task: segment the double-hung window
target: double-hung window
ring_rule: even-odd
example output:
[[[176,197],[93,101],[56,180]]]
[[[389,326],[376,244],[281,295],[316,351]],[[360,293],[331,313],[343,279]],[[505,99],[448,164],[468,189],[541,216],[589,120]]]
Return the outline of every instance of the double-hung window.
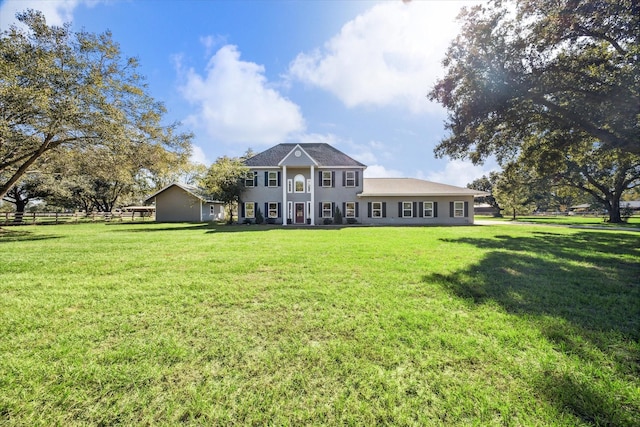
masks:
[[[322,202],[322,217],[325,218],[332,218],[333,216],[332,202]]]
[[[434,217],[434,205],[432,201],[425,201],[423,204],[423,216],[426,218],[430,218]]]
[[[268,218],[278,218],[278,203],[276,202],[268,202],[267,206],[268,210]]]
[[[356,203],[354,202],[346,202],[345,207],[345,217],[348,218],[355,218],[356,216]]]
[[[245,177],[245,187],[254,187],[254,177],[255,175],[253,171],[248,171]]]
[[[402,216],[406,218],[409,217],[413,217],[413,202],[402,202]]]
[[[333,185],[332,175],[333,175],[331,171],[322,171],[322,187],[332,187]]]
[[[382,218],[382,202],[372,202],[371,208],[372,207],[371,213],[373,218]]]
[[[278,172],[276,171],[271,171],[269,172],[268,173],[268,187],[277,187],[278,185]]]
[[[345,182],[346,186],[349,187],[355,187],[356,185],[356,172],[354,171],[346,171]]]
[[[244,206],[245,208],[245,213],[244,217],[247,218],[255,218],[255,203],[253,202],[245,202]]]
[[[464,217],[464,202],[460,201],[455,201],[454,204],[454,217]]]

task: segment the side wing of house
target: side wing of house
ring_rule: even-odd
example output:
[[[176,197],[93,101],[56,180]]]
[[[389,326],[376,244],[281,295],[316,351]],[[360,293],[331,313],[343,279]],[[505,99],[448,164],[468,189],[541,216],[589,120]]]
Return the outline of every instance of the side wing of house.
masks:
[[[360,203],[364,208],[362,223],[374,225],[461,225],[473,224],[474,219],[473,202],[473,196],[441,196],[419,195],[417,196],[400,196],[362,197]]]
[[[156,207],[156,221],[161,222],[197,222],[202,221],[202,200],[178,186],[174,185],[155,195]]]

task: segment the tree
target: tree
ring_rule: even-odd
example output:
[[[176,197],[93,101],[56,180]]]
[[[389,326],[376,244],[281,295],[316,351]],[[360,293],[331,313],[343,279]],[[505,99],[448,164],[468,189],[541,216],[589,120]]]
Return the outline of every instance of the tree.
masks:
[[[164,106],[149,95],[143,77],[137,72],[138,62],[135,58],[123,58],[119,46],[113,41],[109,32],[97,35],[84,32],[72,32],[68,23],[61,27],[48,26],[41,12],[30,10],[17,15],[18,20],[27,26],[27,31],[14,26],[0,35],[0,198],[15,185],[26,172],[33,168],[38,159],[55,149],[84,150],[94,149],[119,154],[125,153],[129,155],[157,147],[183,156],[189,153],[191,135],[177,132],[177,124],[163,125]]]
[[[534,198],[536,193],[531,184],[535,181],[529,171],[514,163],[508,165],[500,174],[494,185],[493,194],[497,202],[505,212],[511,213],[513,221],[516,219],[517,214],[530,214],[535,208]]]
[[[502,164],[517,157],[523,142],[532,134],[559,133],[564,137],[554,139],[556,149],[563,149],[582,140],[599,140],[603,149],[614,149],[624,153],[640,154],[640,78],[640,3],[636,0],[562,0],[552,1],[522,0],[514,2],[496,0],[464,11],[461,15],[464,24],[460,34],[449,48],[443,63],[447,74],[436,83],[429,95],[450,111],[445,127],[451,132],[436,148],[436,155],[470,159],[477,163],[494,154]]]
[[[624,192],[640,187],[640,155],[627,153],[620,149],[611,149],[596,141],[582,141],[562,150],[554,148],[553,134],[549,134],[544,138],[533,139],[525,145],[520,163],[534,166],[539,173],[553,177],[557,185],[575,188],[590,196],[606,209],[609,214],[609,222],[616,223],[622,222],[620,204]]]
[[[216,199],[223,202],[229,209],[229,223],[233,223],[233,207],[239,203],[244,187],[244,180],[247,175],[248,169],[243,162],[244,158],[234,158],[223,156],[217,159],[210,167],[202,183],[208,192]]]
[[[492,206],[495,210],[495,216],[501,216],[500,211],[502,210],[498,203],[493,195],[493,188],[500,176],[499,172],[491,172],[489,176],[483,175],[482,177],[475,180],[471,183],[467,184],[467,188],[490,193],[489,195],[477,198],[477,201],[481,203],[486,203]]]

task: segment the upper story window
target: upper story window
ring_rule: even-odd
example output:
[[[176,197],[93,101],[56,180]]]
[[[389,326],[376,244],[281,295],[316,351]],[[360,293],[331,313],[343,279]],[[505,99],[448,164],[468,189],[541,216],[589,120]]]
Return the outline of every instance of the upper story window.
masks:
[[[245,177],[245,187],[254,187],[255,185],[255,179],[256,173],[252,171],[248,171]]]
[[[278,172],[276,171],[271,171],[269,172],[268,173],[268,187],[277,187],[278,185]]]
[[[305,192],[305,183],[306,181],[303,175],[299,174],[294,177],[294,191],[297,193],[301,193]]]
[[[322,171],[321,174],[321,183],[322,187],[333,187],[333,172],[329,171]]]
[[[356,172],[354,171],[348,171],[346,172],[345,181],[345,185],[348,187],[355,187],[356,185]]]

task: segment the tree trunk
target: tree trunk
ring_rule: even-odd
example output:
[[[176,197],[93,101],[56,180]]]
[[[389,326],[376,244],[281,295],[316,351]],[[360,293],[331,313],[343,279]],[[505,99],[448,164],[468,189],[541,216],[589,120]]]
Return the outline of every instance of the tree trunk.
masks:
[[[611,204],[611,206],[609,210],[609,221],[607,222],[614,223],[622,223],[621,213],[619,199],[618,197],[616,201],[614,197],[614,201]]]

